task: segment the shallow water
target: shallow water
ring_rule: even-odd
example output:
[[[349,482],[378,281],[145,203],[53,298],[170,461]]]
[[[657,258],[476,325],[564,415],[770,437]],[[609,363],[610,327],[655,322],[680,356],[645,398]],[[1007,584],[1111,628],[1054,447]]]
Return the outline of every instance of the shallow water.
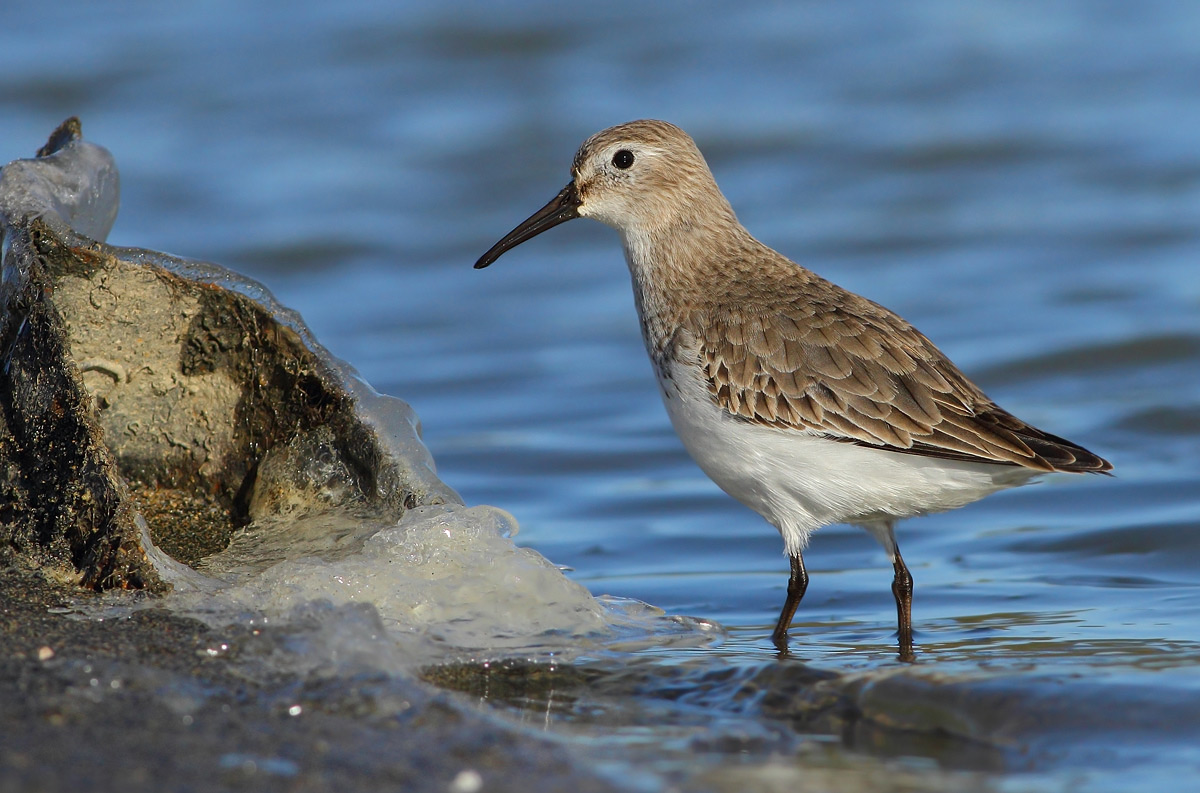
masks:
[[[1103,789],[1161,786],[1199,777],[1200,625],[1200,269],[1200,50],[1200,6],[1163,0],[1128,9],[1080,3],[1033,9],[930,2],[770,6],[733,12],[715,5],[619,3],[584,9],[543,2],[501,9],[356,3],[249,9],[233,2],[163,13],[155,3],[63,3],[51,27],[39,5],[19,1],[6,13],[0,53],[0,132],[5,160],[28,155],[67,114],[82,116],[85,136],[112,149],[122,170],[124,204],[110,240],[221,262],[262,281],[377,388],[413,403],[443,478],[472,504],[497,504],[520,520],[519,543],[538,550],[589,589],[721,623],[729,633],[717,646],[597,655],[595,667],[627,671],[557,707],[553,697],[519,703],[484,697],[503,711],[569,741],[599,741],[612,749],[613,775],[653,789],[708,762],[714,789],[791,789],[800,768],[813,787],[894,789],[974,786]],[[841,678],[836,690],[868,712],[912,714],[913,731],[837,733],[749,693],[790,691],[807,666],[777,663],[766,635],[782,601],[787,569],[776,532],[713,486],[689,460],[669,427],[642,349],[616,234],[581,220],[524,245],[483,273],[469,267],[482,251],[564,185],[575,146],[598,128],[645,115],[676,121],[695,137],[744,224],[771,246],[908,317],[1009,411],[1110,458],[1117,477],[1060,477],[900,526],[898,538],[914,577],[918,665],[889,686],[876,673],[896,668],[889,565],[880,548],[856,528],[823,528],[805,557],[813,579],[793,631],[793,657],[819,670],[871,680],[866,694]],[[975,750],[926,732],[939,719],[951,719]]]

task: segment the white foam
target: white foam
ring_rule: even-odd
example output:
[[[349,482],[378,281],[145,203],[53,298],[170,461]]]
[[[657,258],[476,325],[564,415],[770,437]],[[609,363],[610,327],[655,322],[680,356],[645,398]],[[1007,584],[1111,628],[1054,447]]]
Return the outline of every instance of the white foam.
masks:
[[[667,617],[662,611],[638,602],[595,597],[536,551],[516,546],[511,539],[518,529],[514,517],[491,506],[440,505],[413,509],[396,525],[358,523],[342,517],[337,527],[327,515],[261,527],[240,538],[225,552],[208,560],[204,572],[173,577],[178,591],[166,599],[169,606],[217,625],[238,622],[272,625],[303,625],[318,645],[336,648],[341,657],[358,653],[378,656],[384,666],[520,657],[532,659],[566,658],[608,647],[709,642],[719,630],[707,622]],[[284,547],[293,553],[280,559]]]

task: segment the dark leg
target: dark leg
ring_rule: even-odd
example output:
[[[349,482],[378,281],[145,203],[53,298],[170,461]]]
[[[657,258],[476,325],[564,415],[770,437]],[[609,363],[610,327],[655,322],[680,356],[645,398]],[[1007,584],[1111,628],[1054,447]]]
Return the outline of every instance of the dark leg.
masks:
[[[895,552],[894,568],[895,575],[892,587],[897,606],[899,646],[899,656],[901,661],[911,661],[915,659],[913,648],[911,611],[913,591],[913,580],[897,548]]]
[[[805,569],[801,553],[797,552],[790,556],[791,570],[787,591],[787,597],[776,626],[772,635],[772,639],[779,650],[786,652],[787,647],[788,629],[797,608],[806,590],[809,578]]]

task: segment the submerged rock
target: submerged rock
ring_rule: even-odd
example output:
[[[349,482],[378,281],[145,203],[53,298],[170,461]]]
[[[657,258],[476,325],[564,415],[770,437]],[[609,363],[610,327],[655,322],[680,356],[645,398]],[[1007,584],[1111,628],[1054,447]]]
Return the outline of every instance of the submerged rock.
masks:
[[[118,208],[119,174],[109,152],[82,139],[78,119],[67,120],[34,159],[14,161],[0,171],[0,229],[3,235],[3,279],[0,285],[0,554],[95,588],[165,588],[162,566],[153,564],[142,529],[175,560],[191,564],[226,547],[235,530],[252,522],[331,509],[393,521],[415,506],[462,502],[435,474],[415,416],[402,401],[377,394],[347,366],[318,345],[297,315],[279,306],[264,287],[215,265],[103,244]]]

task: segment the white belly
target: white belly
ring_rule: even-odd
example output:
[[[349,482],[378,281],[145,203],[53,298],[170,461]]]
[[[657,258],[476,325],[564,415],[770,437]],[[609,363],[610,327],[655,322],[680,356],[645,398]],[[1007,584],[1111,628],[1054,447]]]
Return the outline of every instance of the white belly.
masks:
[[[726,492],[755,511],[781,531],[788,554],[804,549],[813,530],[830,523],[850,523],[870,527],[877,538],[888,544],[877,528],[902,518],[960,507],[1001,489],[1025,483],[1038,473],[1018,466],[964,462],[881,450],[829,439],[814,433],[770,427],[734,418],[715,404],[697,369],[674,363],[668,380],[660,380],[664,402],[673,425],[688,452],[707,475]]]

